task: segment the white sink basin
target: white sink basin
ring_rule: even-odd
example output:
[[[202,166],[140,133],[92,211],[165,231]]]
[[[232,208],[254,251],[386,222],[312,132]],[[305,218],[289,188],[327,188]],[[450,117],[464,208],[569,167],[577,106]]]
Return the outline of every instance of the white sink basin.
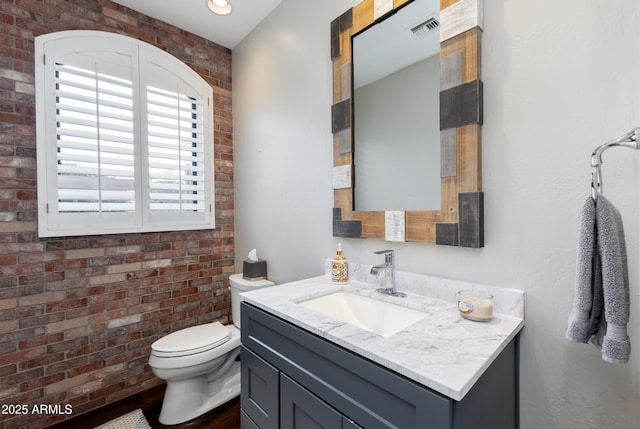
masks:
[[[340,290],[298,302],[298,304],[331,317],[388,338],[403,330],[426,317],[427,313],[400,305],[366,296]]]

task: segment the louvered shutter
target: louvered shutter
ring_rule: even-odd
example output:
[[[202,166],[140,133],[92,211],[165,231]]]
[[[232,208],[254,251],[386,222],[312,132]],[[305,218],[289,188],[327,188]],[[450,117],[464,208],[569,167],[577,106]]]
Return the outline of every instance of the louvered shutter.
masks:
[[[77,235],[214,228],[212,91],[210,86],[190,68],[165,52],[138,40],[119,35],[94,31],[66,31],[36,37],[36,55],[50,58],[42,67],[36,66],[36,100],[38,167],[39,235],[44,236]]]
[[[163,88],[160,82],[151,82],[147,87],[147,99],[149,202],[151,211],[192,211],[201,212],[205,211],[205,181],[204,130],[204,119],[203,100],[192,91],[179,85],[169,88]],[[154,71],[159,74],[162,69]]]
[[[104,60],[78,66],[55,62],[56,81],[56,125],[58,209],[61,213],[76,212],[118,212],[135,211],[134,138],[133,97],[132,81],[111,75]]]

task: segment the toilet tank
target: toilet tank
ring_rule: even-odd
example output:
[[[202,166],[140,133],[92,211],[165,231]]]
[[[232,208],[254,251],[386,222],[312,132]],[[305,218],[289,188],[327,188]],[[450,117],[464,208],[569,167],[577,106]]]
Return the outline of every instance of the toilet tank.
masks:
[[[229,279],[230,283],[232,308],[232,314],[233,324],[240,329],[240,304],[243,299],[238,295],[241,293],[276,285],[275,283],[269,280],[264,279],[260,280],[251,280],[243,278],[243,273],[231,275]]]

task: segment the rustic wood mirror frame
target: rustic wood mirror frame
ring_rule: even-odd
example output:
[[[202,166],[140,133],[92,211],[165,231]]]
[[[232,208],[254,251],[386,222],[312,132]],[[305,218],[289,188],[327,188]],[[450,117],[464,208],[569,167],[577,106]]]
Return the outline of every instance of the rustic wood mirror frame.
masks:
[[[439,210],[408,211],[355,211],[353,203],[352,60],[352,36],[383,20],[414,0],[393,0],[393,8],[378,18],[373,17],[377,0],[364,0],[331,22],[331,56],[333,64],[333,91],[332,126],[334,153],[333,184],[334,190],[333,235],[337,237],[380,238],[390,241],[406,241],[433,242],[437,244],[478,248],[484,246],[484,199],[481,183],[481,139],[483,92],[481,71],[482,0],[440,0],[440,66],[441,70],[440,99],[441,159],[441,206]]]

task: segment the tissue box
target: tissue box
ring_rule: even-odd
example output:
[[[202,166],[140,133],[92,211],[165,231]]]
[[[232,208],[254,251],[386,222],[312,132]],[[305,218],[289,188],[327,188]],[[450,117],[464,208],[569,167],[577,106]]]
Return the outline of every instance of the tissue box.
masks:
[[[265,260],[258,259],[257,261],[247,260],[243,260],[243,278],[250,280],[259,280],[266,279],[267,273],[267,268]]]

